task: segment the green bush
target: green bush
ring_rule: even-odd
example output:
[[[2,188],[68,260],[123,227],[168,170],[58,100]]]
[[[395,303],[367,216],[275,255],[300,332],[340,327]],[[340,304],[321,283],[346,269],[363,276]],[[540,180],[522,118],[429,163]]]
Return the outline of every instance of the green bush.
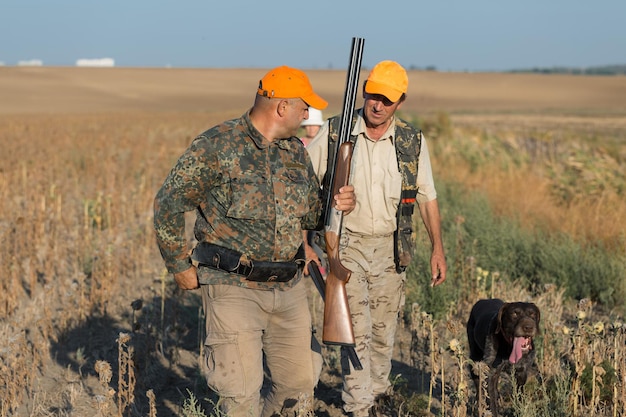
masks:
[[[612,389],[617,379],[615,371],[608,360],[604,360],[599,367],[604,372],[596,376],[596,385],[599,392],[599,400],[605,403],[611,402],[613,398],[613,393]],[[592,399],[593,385],[593,364],[587,364],[581,375],[581,386],[583,391],[585,402],[590,403]]]
[[[424,310],[438,316],[446,312],[449,305],[468,295],[467,290],[475,276],[477,268],[497,273],[502,280],[521,283],[529,288],[542,288],[544,284],[554,284],[566,289],[566,296],[576,299],[589,298],[610,309],[615,308],[624,313],[623,299],[626,295],[624,280],[626,276],[626,257],[606,250],[599,244],[588,243],[584,245],[563,234],[552,235],[542,231],[525,230],[513,219],[497,217],[491,210],[487,198],[475,192],[467,193],[461,184],[438,183],[438,198],[442,216],[442,226],[448,266],[447,282],[436,288],[430,288],[430,244],[420,219],[415,219],[418,238],[417,252],[413,264],[407,269],[407,307],[417,301]]]

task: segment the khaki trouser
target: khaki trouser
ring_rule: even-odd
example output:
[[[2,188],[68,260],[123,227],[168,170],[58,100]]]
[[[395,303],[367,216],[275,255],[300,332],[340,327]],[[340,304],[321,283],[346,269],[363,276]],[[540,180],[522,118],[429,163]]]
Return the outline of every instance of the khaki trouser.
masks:
[[[304,282],[302,281],[287,291],[271,290],[259,290],[227,285],[202,285],[201,290],[204,310],[206,315],[206,338],[201,367],[209,385],[220,397],[219,403],[221,412],[229,416],[266,416],[279,415],[284,416],[303,415],[312,408],[313,390],[319,376],[314,368],[312,354],[302,354],[311,351],[311,321]],[[271,378],[271,389],[264,399],[260,399],[264,376],[264,363]]]
[[[405,273],[398,274],[395,269],[393,247],[393,235],[376,237],[367,237],[344,231],[343,239],[347,238],[346,247],[342,250],[340,255],[343,265],[352,271],[350,279],[346,286],[355,336],[357,354],[363,366],[363,370],[358,371],[351,368],[348,374],[344,374],[342,398],[344,402],[344,410],[355,416],[367,416],[368,410],[374,403],[376,396],[385,393],[390,385],[389,379],[395,336],[399,314],[405,299]]]

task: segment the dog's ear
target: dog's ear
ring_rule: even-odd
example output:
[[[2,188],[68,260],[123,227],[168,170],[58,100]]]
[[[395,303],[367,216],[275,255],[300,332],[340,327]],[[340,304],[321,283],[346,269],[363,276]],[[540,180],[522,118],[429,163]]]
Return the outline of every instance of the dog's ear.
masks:
[[[510,303],[504,303],[500,308],[497,315],[496,326],[496,328],[494,334],[498,334],[501,333],[502,329],[502,318],[504,311],[508,308],[509,304]]]
[[[536,304],[532,303],[531,303],[536,315],[537,331],[537,333],[540,333],[540,322],[541,314],[540,310]]]

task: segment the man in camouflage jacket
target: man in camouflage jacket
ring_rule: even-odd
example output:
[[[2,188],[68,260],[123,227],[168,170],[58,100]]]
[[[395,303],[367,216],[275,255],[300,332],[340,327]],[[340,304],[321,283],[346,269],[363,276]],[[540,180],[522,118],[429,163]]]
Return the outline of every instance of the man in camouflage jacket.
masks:
[[[320,217],[319,183],[303,145],[295,136],[302,121],[308,117],[308,106],[324,109],[328,104],[313,91],[307,76],[297,69],[283,66],[269,71],[260,82],[253,107],[241,117],[216,126],[199,135],[178,160],[158,192],[154,203],[154,220],[157,242],[166,266],[180,288],[188,290],[200,288],[206,320],[206,337],[201,366],[210,387],[220,395],[220,412],[230,416],[294,415],[311,407],[313,390],[319,376],[313,354],[302,354],[311,350],[311,320],[305,287],[301,279],[303,265],[302,230],[315,227]],[[196,210],[195,236],[199,244],[191,254],[185,239],[185,212]],[[347,214],[356,206],[353,188],[346,185],[337,196],[338,208]],[[271,390],[264,399],[260,395],[264,374],[264,359],[271,377]]]

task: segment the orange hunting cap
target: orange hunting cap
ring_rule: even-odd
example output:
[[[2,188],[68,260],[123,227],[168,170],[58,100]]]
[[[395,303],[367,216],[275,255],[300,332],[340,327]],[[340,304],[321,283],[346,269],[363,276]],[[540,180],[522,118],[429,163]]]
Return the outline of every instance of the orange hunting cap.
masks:
[[[281,98],[285,99],[292,98],[300,98],[310,106],[319,109],[325,109],[328,103],[313,91],[312,85],[305,73],[300,70],[286,66],[280,66],[271,70],[259,81],[258,94],[264,96],[272,98]]]
[[[373,67],[367,79],[365,86],[365,92],[371,94],[379,94],[384,96],[391,101],[395,103],[401,98],[402,94],[406,94],[408,87],[408,77],[405,69],[396,62],[387,60],[380,62]]]

